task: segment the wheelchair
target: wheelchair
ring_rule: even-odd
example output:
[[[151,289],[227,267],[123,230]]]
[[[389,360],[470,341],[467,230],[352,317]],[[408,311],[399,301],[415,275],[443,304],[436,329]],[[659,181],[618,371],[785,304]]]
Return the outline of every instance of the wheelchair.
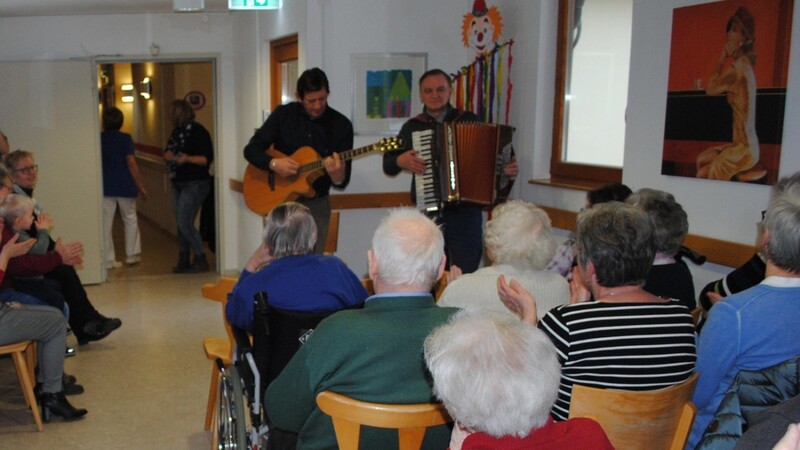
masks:
[[[296,437],[289,432],[273,429],[273,442],[270,442],[270,425],[263,403],[266,388],[279,374],[293,356],[305,342],[319,323],[333,312],[317,313],[291,311],[275,308],[269,305],[266,293],[260,292],[254,296],[254,317],[252,342],[246,331],[233,327],[236,346],[232,365],[226,367],[219,358],[217,364],[221,372],[219,380],[217,406],[213,428],[219,450],[281,450],[285,448],[294,448],[293,441]]]

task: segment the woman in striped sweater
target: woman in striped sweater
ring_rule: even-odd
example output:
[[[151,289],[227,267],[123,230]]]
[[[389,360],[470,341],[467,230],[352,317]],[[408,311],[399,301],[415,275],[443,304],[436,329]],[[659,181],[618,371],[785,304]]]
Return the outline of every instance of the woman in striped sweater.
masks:
[[[539,326],[549,337],[555,346],[562,366],[561,382],[558,398],[551,412],[555,420],[567,420],[572,386],[578,384],[595,387],[631,390],[649,390],[662,388],[683,382],[693,373],[695,362],[695,331],[689,310],[676,300],[657,297],[644,291],[642,287],[652,265],[655,253],[654,225],[647,214],[629,205],[613,202],[586,209],[578,215],[576,239],[578,268],[577,272],[590,294],[574,300],[572,304],[555,307],[538,322],[535,300],[516,280],[507,281],[501,276],[498,280],[498,291],[503,302],[527,322]]]

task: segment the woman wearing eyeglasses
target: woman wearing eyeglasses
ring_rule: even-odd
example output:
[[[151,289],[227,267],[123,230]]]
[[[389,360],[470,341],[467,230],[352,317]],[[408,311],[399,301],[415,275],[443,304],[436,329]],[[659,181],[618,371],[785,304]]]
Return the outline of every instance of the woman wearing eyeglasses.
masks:
[[[44,274],[45,278],[55,280],[61,287],[61,291],[70,309],[69,323],[80,345],[102,339],[121,326],[121,320],[117,318],[108,318],[99,313],[92,304],[75,269],[71,265],[61,264],[51,271]],[[17,149],[6,156],[4,162],[11,172],[14,182],[12,192],[33,197],[33,192],[37,182],[38,167],[31,152]],[[43,211],[34,199],[34,213],[37,217]],[[34,225],[29,232],[32,237],[37,237],[37,231]],[[55,247],[55,242],[50,238],[49,250]],[[14,265],[14,260],[9,264]]]

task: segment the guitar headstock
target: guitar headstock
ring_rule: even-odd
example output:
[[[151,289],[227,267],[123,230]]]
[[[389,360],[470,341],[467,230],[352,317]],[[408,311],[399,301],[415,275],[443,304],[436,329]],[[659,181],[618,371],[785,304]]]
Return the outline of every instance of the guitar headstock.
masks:
[[[402,137],[398,136],[391,137],[387,137],[382,139],[374,145],[375,150],[381,152],[381,153],[386,152],[395,151],[400,149],[404,147],[404,141]]]

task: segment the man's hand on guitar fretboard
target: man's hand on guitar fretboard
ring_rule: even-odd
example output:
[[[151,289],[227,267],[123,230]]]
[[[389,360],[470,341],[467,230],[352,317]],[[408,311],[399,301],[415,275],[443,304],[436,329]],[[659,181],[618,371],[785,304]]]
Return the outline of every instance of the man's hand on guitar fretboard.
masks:
[[[297,174],[300,167],[300,164],[292,158],[285,157],[287,158],[273,158],[270,163],[270,167],[272,171],[285,178],[291,177]]]
[[[324,163],[325,169],[332,181],[336,185],[341,184],[345,178],[345,164],[338,153],[334,152],[331,156],[324,159]]]

